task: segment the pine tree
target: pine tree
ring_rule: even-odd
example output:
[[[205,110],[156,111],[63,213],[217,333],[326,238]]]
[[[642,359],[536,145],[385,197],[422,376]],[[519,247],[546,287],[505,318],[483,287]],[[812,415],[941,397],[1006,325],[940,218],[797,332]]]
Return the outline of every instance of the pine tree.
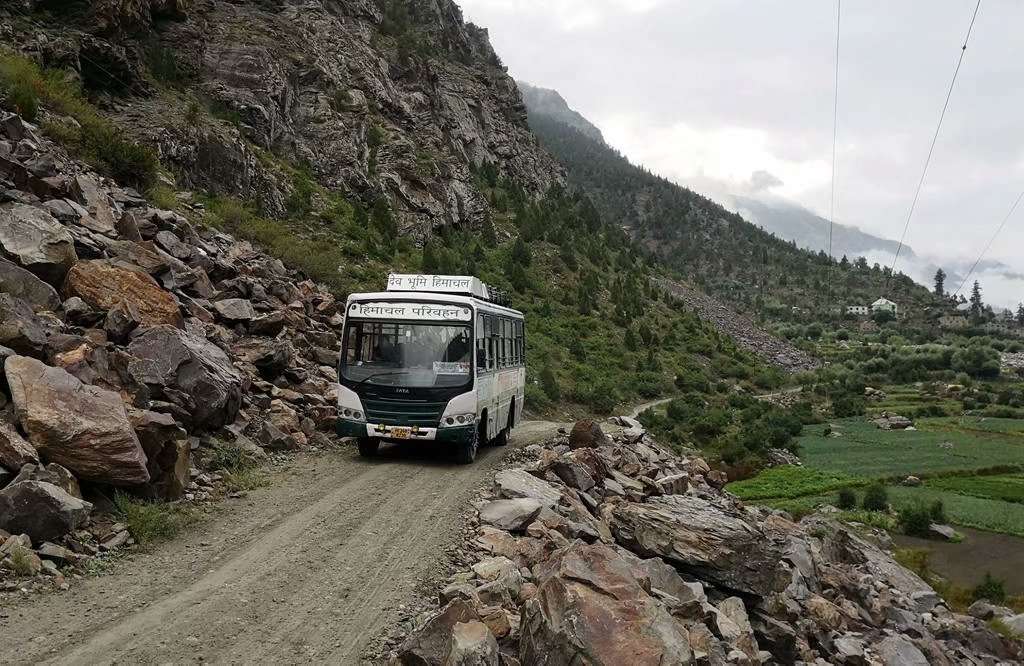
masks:
[[[542,370],[540,376],[541,387],[545,394],[553,401],[558,401],[561,397],[560,388],[555,374],[553,370],[550,366],[545,366]]]
[[[975,321],[979,321],[982,316],[984,305],[979,281],[975,281],[973,285],[970,300],[970,308],[971,318]]]
[[[1016,314],[1016,322],[1020,327],[1024,327],[1024,303],[1020,303],[1018,307]]]
[[[944,283],[947,276],[945,272],[939,267],[934,277],[934,294],[941,297],[945,295]]]

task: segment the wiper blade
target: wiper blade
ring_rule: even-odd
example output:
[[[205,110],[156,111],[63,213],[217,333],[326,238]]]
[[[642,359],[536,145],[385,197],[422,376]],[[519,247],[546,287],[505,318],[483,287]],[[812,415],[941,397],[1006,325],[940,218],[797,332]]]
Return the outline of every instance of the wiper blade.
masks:
[[[402,375],[409,374],[410,370],[402,370],[400,371],[392,371],[376,373],[369,375],[356,383],[357,386],[365,383],[372,379],[379,377],[388,376]]]

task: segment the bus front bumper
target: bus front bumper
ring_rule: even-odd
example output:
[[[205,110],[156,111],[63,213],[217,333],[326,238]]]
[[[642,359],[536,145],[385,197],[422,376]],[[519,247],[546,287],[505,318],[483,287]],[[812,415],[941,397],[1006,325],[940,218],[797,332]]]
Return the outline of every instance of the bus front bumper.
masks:
[[[471,441],[476,426],[472,424],[466,426],[442,428],[426,428],[420,427],[412,428],[355,422],[339,418],[336,425],[337,434],[342,437],[369,437],[399,441],[432,441],[461,444]]]

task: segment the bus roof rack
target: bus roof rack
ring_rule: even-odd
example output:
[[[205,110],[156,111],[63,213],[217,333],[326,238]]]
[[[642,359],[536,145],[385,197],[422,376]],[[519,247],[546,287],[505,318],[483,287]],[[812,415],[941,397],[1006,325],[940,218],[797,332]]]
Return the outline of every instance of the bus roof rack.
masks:
[[[484,283],[475,277],[467,276],[425,275],[415,274],[390,274],[388,278],[387,291],[392,292],[425,292],[462,294],[471,296],[506,307],[511,307],[511,299],[509,294],[503,290]]]

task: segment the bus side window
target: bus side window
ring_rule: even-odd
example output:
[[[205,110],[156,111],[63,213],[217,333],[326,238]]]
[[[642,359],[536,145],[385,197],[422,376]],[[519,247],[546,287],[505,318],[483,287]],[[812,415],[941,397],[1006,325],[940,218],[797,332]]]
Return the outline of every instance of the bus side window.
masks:
[[[505,355],[505,366],[507,367],[512,366],[514,362],[511,345],[512,342],[510,333],[511,329],[511,321],[507,319],[503,319],[502,322],[503,344]]]
[[[476,340],[477,370],[478,374],[485,371],[487,367],[487,349],[485,329],[485,315],[479,314],[477,320]]]
[[[495,333],[495,325],[496,323],[494,315],[486,315],[487,325],[488,369],[492,370],[496,369],[498,360],[497,355],[497,349]]]

